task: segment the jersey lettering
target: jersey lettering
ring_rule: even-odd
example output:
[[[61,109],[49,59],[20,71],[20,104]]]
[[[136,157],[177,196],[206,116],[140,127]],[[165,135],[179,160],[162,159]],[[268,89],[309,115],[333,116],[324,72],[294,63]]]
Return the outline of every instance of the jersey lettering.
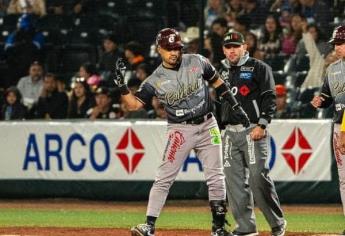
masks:
[[[202,84],[200,83],[203,83],[199,80],[197,81],[196,81],[186,85],[187,84],[182,84],[180,88],[176,91],[167,92],[165,96],[165,98],[167,102],[168,105],[173,105],[174,103],[183,99],[194,93],[200,89]]]

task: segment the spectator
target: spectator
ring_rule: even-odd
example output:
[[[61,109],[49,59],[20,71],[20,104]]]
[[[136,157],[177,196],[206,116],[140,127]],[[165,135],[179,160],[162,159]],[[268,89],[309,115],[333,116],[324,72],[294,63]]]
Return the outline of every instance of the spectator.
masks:
[[[80,78],[76,78],[72,85],[72,92],[71,97],[69,103],[68,114],[68,118],[77,119],[87,118],[87,112],[94,104],[94,99],[89,86],[87,83],[85,78],[81,77]]]
[[[72,6],[72,13],[76,15],[80,15],[84,14],[93,13],[93,12],[96,8],[98,1],[96,0],[74,0]]]
[[[52,119],[65,119],[67,116],[68,102],[68,98],[66,92],[59,92],[57,89],[57,77],[53,74],[47,73],[44,78],[43,88],[37,104],[35,113],[37,118],[41,118],[49,120]]]
[[[129,111],[125,103],[121,103],[121,109],[123,112],[123,118],[128,119],[146,119],[148,118],[148,114],[146,110],[143,108],[133,111]],[[138,91],[141,81],[139,80],[134,79],[130,79],[127,84],[129,91],[133,94],[134,94]]]
[[[321,55],[325,56],[326,55],[330,52],[332,51],[332,47],[325,41],[322,33],[317,25],[313,24],[307,24],[307,20],[303,20],[301,24],[302,24],[302,30],[303,34],[302,35],[302,39],[298,42],[296,50],[296,56],[299,57],[303,57],[307,56],[308,53],[306,49],[305,42],[303,35],[304,37],[308,32],[308,35],[312,36],[313,40],[315,43],[317,48]]]
[[[33,15],[23,14],[18,20],[17,29],[13,32],[6,38],[5,45],[4,50],[5,48],[6,61],[8,66],[9,74],[7,80],[8,86],[16,84],[19,78],[25,75],[32,61],[36,61],[41,59],[42,55],[41,55],[44,43],[44,35],[40,32],[36,31],[32,16]]]
[[[237,16],[243,14],[243,10],[241,2],[241,0],[227,0],[226,3],[226,9],[227,7],[226,15],[225,17],[229,25],[229,26],[233,26],[235,20]]]
[[[284,119],[293,118],[291,117],[292,113],[291,109],[287,104],[287,90],[285,86],[280,84],[278,84],[275,86],[276,94],[276,111],[274,117],[275,118],[280,119]]]
[[[264,52],[258,49],[258,41],[257,37],[254,33],[250,32],[249,32],[245,35],[245,39],[247,46],[247,51],[249,52],[249,56],[257,59],[262,60],[264,59]]]
[[[151,71],[148,65],[149,64],[143,63],[142,63],[138,65],[136,69],[136,73],[135,74],[137,79],[141,81],[139,82],[143,82],[151,73]]]
[[[216,18],[212,23],[211,28],[211,32],[215,33],[216,34],[221,37],[223,37],[228,30],[228,27],[227,22],[225,18]]]
[[[0,16],[3,16],[7,14],[7,9],[9,5],[10,0],[0,0]]]
[[[258,0],[244,0],[242,3],[243,8],[244,10],[243,14],[247,16],[250,20],[251,18],[251,23],[256,26],[260,26],[260,25],[264,24],[266,17],[268,14],[267,8],[259,3]]]
[[[64,1],[60,0],[47,0],[47,14],[50,15],[62,15],[66,13],[65,10],[66,10],[65,7]]]
[[[270,8],[270,12],[278,12],[283,13],[281,12],[286,11],[294,13],[299,11],[300,7],[299,0],[275,0],[272,4]]]
[[[191,54],[193,54],[198,53],[199,49],[199,29],[197,26],[193,26],[187,28],[186,32],[180,32],[181,37],[182,41],[184,44],[185,48],[184,48],[186,53]]]
[[[99,75],[95,65],[89,62],[82,64],[79,69],[79,71],[72,79],[72,83],[78,78],[85,78],[86,81],[90,88],[90,89],[92,92],[96,90],[99,86],[101,82],[101,78],[100,75]]]
[[[250,18],[246,15],[241,15],[235,18],[233,29],[238,32],[239,32],[243,35],[245,35],[249,32],[251,24],[251,18]]]
[[[99,63],[99,69],[101,74],[103,78],[103,80],[107,81],[111,80],[111,73],[112,73],[114,69],[115,63],[121,55],[121,53],[118,47],[118,41],[116,36],[114,35],[107,35],[103,40],[103,49],[98,65]]]
[[[45,15],[46,15],[46,9],[45,0],[11,0],[8,7],[7,12],[9,14],[21,14],[25,13],[37,15],[37,16],[41,17]]]
[[[325,3],[328,1],[316,0],[299,0],[300,6],[301,4],[301,9],[300,13],[304,16],[309,24],[313,23],[324,30],[326,34],[329,34],[331,29],[329,23],[333,21],[333,14],[329,3]]]
[[[130,67],[129,69],[133,71],[134,70],[136,69],[136,66],[145,61],[143,48],[141,44],[137,42],[133,41],[130,42],[126,44],[124,53],[128,63],[129,63]]]
[[[205,26],[208,28],[210,28],[213,21],[218,18],[221,17],[225,17],[226,13],[226,9],[223,0],[208,0],[207,5],[205,8],[204,12],[205,18]]]
[[[299,52],[305,49],[309,57],[309,70],[305,80],[302,85],[303,88],[312,87],[319,87],[322,85],[322,81],[326,74],[326,68],[330,64],[336,60],[336,57],[331,57],[332,53],[328,56],[329,52],[326,55],[321,52],[322,51],[326,52],[328,50],[323,48],[325,44],[318,44],[318,35],[317,31],[316,26],[307,26],[306,22],[302,23],[303,33],[302,39],[303,45],[303,49],[300,49]],[[328,59],[326,63],[325,57],[328,57]],[[299,47],[302,48],[302,46]]]
[[[21,95],[19,90],[15,87],[11,87],[6,90],[4,97],[4,105],[1,107],[0,120],[22,120],[26,118],[27,109],[26,108],[21,102]]]
[[[273,58],[280,53],[281,49],[282,31],[278,20],[275,16],[271,15],[268,15],[266,19],[265,24],[261,32],[261,34],[259,40],[259,44],[258,46],[259,50],[263,52],[264,58],[265,59],[271,59]]]
[[[282,52],[287,55],[291,55],[295,53],[297,44],[298,42],[302,37],[302,23],[304,19],[301,15],[297,14],[294,14],[291,19],[290,26],[285,31],[284,29],[284,33],[282,41]]]
[[[166,120],[167,118],[167,113],[165,109],[163,104],[156,98],[158,97],[153,97],[152,101],[152,105],[154,108],[155,114],[155,118],[158,119]]]
[[[121,111],[119,108],[119,104],[112,104],[112,100],[110,91],[108,88],[104,87],[100,87],[96,90],[95,95],[96,93],[95,98],[96,103],[94,107],[90,108],[87,112],[87,114],[88,118],[92,120],[101,119],[119,119],[122,115]]]
[[[22,96],[23,100],[23,104],[27,107],[29,111],[33,106],[37,102],[42,90],[43,86],[43,66],[38,61],[34,61],[31,65],[29,71],[29,75],[24,77],[20,79],[17,85],[17,87],[19,90]]]

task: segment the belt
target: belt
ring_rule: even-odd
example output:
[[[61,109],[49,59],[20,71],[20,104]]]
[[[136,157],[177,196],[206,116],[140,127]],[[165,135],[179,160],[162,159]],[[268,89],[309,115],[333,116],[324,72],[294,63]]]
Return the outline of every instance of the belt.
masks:
[[[253,127],[257,125],[255,124],[249,124],[251,125],[247,128],[246,128],[241,124],[236,125],[232,125],[228,124],[230,125],[226,125],[226,130],[228,130],[232,132],[241,132]]]
[[[207,115],[197,117],[181,122],[181,124],[192,124],[196,125],[200,124],[209,119],[213,117],[212,113],[211,112],[209,113],[205,114]]]

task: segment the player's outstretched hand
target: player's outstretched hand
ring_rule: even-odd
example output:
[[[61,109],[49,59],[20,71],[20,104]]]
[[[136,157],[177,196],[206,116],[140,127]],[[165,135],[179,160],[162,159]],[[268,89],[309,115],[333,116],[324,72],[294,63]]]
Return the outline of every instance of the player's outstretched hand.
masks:
[[[238,121],[239,122],[246,128],[250,126],[250,121],[247,114],[246,113],[240,105],[236,105],[238,106],[233,107],[233,110],[234,116]]]
[[[119,87],[126,85],[124,76],[126,68],[124,60],[121,58],[120,58],[116,61],[115,70],[114,83]]]

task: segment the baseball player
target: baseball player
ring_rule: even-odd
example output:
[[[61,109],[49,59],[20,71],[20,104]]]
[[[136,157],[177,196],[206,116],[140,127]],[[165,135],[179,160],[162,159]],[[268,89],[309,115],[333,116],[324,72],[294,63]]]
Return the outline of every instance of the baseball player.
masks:
[[[345,105],[345,25],[335,28],[331,39],[329,42],[333,44],[335,49],[336,54],[339,59],[327,67],[326,77],[322,86],[320,95],[314,97],[311,103],[315,108],[323,108],[328,107],[334,104],[335,111],[333,119],[334,126],[333,127],[333,150],[337,165],[340,186],[340,190],[343,207],[344,216],[345,214],[345,143],[344,145],[345,138],[339,138],[340,134],[340,124],[343,116]],[[343,235],[345,235],[345,231],[344,229]]]
[[[285,234],[286,224],[273,181],[268,175],[269,171],[266,161],[268,157],[269,149],[269,135],[266,129],[272,118],[275,112],[276,107],[275,100],[275,85],[271,69],[268,65],[261,61],[250,57],[247,48],[243,35],[236,31],[230,31],[224,36],[223,45],[223,51],[226,57],[222,62],[222,67],[220,70],[220,74],[248,115],[250,120],[250,127],[246,128],[233,118],[231,113],[227,112],[227,105],[222,102],[220,111],[221,123],[225,128],[223,132],[223,157],[224,171],[226,179],[226,186],[228,199],[237,225],[232,234],[236,236],[258,236],[254,211],[254,200],[267,220],[272,230],[271,236],[282,236]]]
[[[214,67],[201,55],[193,54],[182,54],[183,45],[179,34],[175,29],[165,28],[158,33],[156,40],[157,50],[163,61],[150,76],[144,81],[140,88],[134,95],[129,92],[125,84],[122,72],[116,69],[116,82],[120,88],[122,95],[122,100],[130,110],[140,109],[146,104],[151,102],[152,97],[156,96],[165,107],[167,113],[168,127],[168,140],[162,160],[157,172],[156,177],[150,192],[145,224],[139,224],[131,229],[132,236],[153,236],[155,229],[155,222],[160,213],[165,202],[170,188],[183,164],[191,150],[194,149],[203,166],[208,189],[209,201],[213,218],[212,236],[226,236],[233,235],[224,229],[226,209],[224,175],[221,160],[221,145],[220,132],[216,120],[211,111],[211,100],[207,84],[211,84],[222,98],[228,101],[232,108],[232,112],[236,117],[236,121],[246,126],[250,124],[247,116],[227,87],[219,77]]]

